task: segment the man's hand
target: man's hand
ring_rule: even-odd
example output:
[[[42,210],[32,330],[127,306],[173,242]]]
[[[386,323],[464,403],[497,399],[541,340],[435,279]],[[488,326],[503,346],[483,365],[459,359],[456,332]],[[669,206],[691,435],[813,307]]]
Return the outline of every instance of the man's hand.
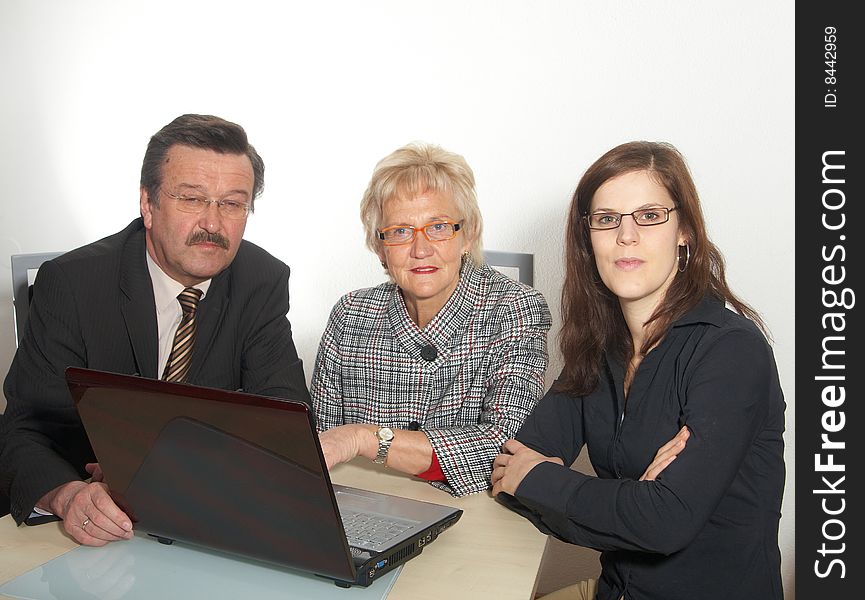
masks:
[[[47,493],[36,505],[63,519],[63,526],[66,532],[79,543],[91,546],[102,546],[109,542],[124,539],[130,539],[133,535],[131,520],[114,502],[109,493],[107,485],[101,482],[72,481],[62,485]]]
[[[531,449],[514,439],[509,439],[502,447],[502,453],[496,456],[494,460],[491,481],[493,485],[492,492],[494,496],[501,492],[505,492],[513,495],[520,484],[529,471],[542,462],[550,462],[560,465],[564,464],[563,459],[556,457],[548,457]]]
[[[104,476],[101,467],[98,462],[94,463],[87,463],[85,466],[85,470],[91,475],[90,482],[100,482],[104,481]]]
[[[683,426],[675,436],[658,450],[652,462],[646,469],[644,473],[639,480],[655,480],[666,467],[673,462],[680,452],[684,449],[690,434],[687,426]]]

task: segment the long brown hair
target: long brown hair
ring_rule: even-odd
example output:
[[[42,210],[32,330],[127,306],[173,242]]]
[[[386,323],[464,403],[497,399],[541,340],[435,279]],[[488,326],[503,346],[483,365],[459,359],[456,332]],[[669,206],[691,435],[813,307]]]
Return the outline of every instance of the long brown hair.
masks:
[[[698,195],[685,159],[673,145],[661,142],[634,141],[620,145],[608,151],[590,166],[580,180],[571,202],[566,231],[566,273],[562,296],[562,328],[559,341],[565,364],[555,389],[578,395],[590,394],[598,384],[604,350],[610,350],[625,362],[636,352],[643,356],[666,335],[673,322],[699,303],[708,294],[721,299],[752,320],[766,333],[766,328],[759,314],[732,293],[726,282],[724,260],[719,250],[708,238]],[[642,347],[635,349],[617,297],[602,282],[598,272],[585,219],[595,192],[608,180],[634,171],[645,171],[666,189],[675,204],[680,229],[688,243],[690,255],[683,271],[677,272],[662,301],[646,324],[652,323]]]

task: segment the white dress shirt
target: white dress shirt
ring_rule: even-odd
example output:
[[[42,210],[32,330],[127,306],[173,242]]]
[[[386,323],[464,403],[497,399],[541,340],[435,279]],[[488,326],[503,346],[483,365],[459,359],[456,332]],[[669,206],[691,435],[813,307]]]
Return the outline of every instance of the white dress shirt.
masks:
[[[152,284],[154,294],[158,332],[158,368],[157,373],[160,378],[167,363],[173,344],[175,334],[182,317],[182,310],[177,296],[187,287],[168,276],[146,251],[147,264]],[[202,291],[202,298],[204,298],[212,280],[209,279],[192,287]]]

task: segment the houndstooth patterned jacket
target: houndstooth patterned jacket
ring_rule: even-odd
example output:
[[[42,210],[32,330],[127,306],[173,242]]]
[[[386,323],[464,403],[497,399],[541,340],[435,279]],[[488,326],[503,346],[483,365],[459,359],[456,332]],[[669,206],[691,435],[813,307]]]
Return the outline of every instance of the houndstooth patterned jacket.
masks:
[[[447,481],[430,483],[457,496],[487,490],[493,460],[505,440],[512,438],[544,393],[544,376],[548,359],[546,337],[552,321],[549,310],[541,292],[510,279],[487,265],[478,267],[465,260],[457,288],[445,305],[422,331],[410,318],[398,287],[390,282],[344,295],[333,308],[318,350],[310,392],[320,431],[346,423],[369,423],[405,429],[416,420],[429,438]],[[420,349],[431,344],[438,354],[431,362],[423,358]]]

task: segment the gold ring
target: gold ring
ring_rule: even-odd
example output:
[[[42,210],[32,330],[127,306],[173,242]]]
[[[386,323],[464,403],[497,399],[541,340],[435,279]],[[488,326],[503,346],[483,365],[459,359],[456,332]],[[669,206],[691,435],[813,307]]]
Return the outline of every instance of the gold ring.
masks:
[[[83,529],[89,524],[90,520],[89,518],[86,518],[82,524],[81,527]]]

